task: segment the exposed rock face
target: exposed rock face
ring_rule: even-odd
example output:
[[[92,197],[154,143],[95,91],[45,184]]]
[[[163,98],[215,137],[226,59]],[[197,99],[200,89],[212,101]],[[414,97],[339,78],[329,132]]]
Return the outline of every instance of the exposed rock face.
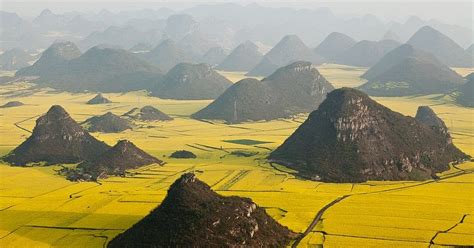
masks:
[[[240,81],[233,85],[213,102],[205,108],[192,115],[193,118],[200,119],[211,119],[224,120],[229,123],[237,123],[245,121],[268,120],[280,118],[286,118],[299,113],[310,112],[316,109],[325,98],[327,93],[333,90],[333,86],[308,62],[296,62],[279,69],[270,76],[260,81],[253,79],[245,79]]]
[[[263,56],[260,52],[258,46],[250,41],[246,41],[235,48],[217,67],[217,69],[227,71],[239,71],[246,72],[250,70],[256,66],[261,60]]]
[[[28,63],[34,59],[35,58],[23,50],[16,48],[18,49],[13,49],[6,51],[0,55],[0,69],[5,70],[17,70],[31,65]]]
[[[176,151],[171,154],[170,157],[171,158],[188,159],[193,159],[198,157],[193,153],[189,151],[185,150],[179,150],[181,151]]]
[[[172,68],[178,64],[185,62],[190,63],[194,61],[191,55],[188,54],[183,48],[178,45],[171,39],[165,40],[152,50],[147,53],[143,53],[141,57],[153,64],[157,66],[164,72],[168,72]]]
[[[373,65],[379,61],[382,57],[390,51],[397,47],[401,45],[399,42],[391,40],[371,41],[365,40],[358,42],[348,49],[336,56],[334,62],[339,64],[364,67],[369,67]]]
[[[253,68],[247,75],[254,76],[267,76],[271,74],[276,71],[280,67],[285,66],[293,62],[302,60],[309,61],[315,64],[319,64],[323,62],[323,58],[316,54],[310,49],[295,35],[287,35],[265,55],[258,65]]]
[[[424,26],[417,31],[407,42],[407,43],[418,49],[426,51],[433,54],[443,63],[449,66],[458,67],[469,67],[473,66],[473,59],[470,54],[466,51],[450,38],[437,30],[429,26]]]
[[[270,155],[270,159],[286,165],[299,171],[301,175],[312,179],[330,182],[361,182],[369,180],[424,180],[429,179],[436,173],[447,170],[450,162],[466,159],[468,156],[455,147],[449,138],[437,129],[419,122],[414,118],[401,115],[379,104],[360,91],[348,88],[342,88],[329,93],[327,98],[289,138]]]
[[[2,159],[8,162],[17,165],[23,165],[34,162],[47,162],[48,164],[69,163],[76,163],[85,160],[93,159],[110,148],[104,143],[97,140],[93,137],[71,118],[67,112],[60,105],[53,105],[46,114],[37,119],[36,124],[31,136],[24,142],[16,148],[9,154]]]
[[[123,115],[132,119],[136,120],[147,121],[169,121],[174,119],[157,109],[151,106],[145,106],[141,108],[134,108],[128,112]]]
[[[328,61],[332,62],[336,59],[339,54],[353,46],[356,42],[354,39],[344,34],[336,32],[333,32],[326,37],[315,49],[314,51],[318,54],[324,57]]]
[[[448,129],[443,120],[439,118],[433,110],[428,106],[419,106],[417,110],[417,112],[415,118],[418,122],[425,124],[433,128],[439,129],[440,132],[447,135],[449,137]]]
[[[467,82],[459,87],[457,91],[458,95],[456,97],[456,102],[461,105],[467,107],[474,107],[474,73],[470,73],[466,78]]]
[[[100,116],[94,116],[88,119],[81,124],[89,131],[92,132],[115,133],[124,131],[128,129],[132,129],[132,123],[128,120],[109,112],[105,114]]]
[[[168,72],[164,78],[162,84],[158,85],[156,89],[152,91],[152,94],[161,98],[168,99],[195,100],[214,99],[224,92],[227,88],[231,86],[232,82],[212,69],[208,64],[196,64],[180,63]]]
[[[285,247],[294,236],[292,232],[278,223],[266,214],[265,210],[259,207],[249,199],[234,196],[230,197],[224,197],[217,194],[207,185],[196,178],[194,174],[188,173],[183,175],[171,185],[163,202],[147,216],[132,227],[112,240],[107,247],[186,247],[190,246],[197,247]]]
[[[440,62],[432,55],[426,52],[415,49],[410,44],[405,44],[388,53],[376,64],[369,69],[362,77],[370,80],[360,88],[371,95],[382,96],[399,96],[421,94],[448,93],[464,82],[463,78],[450,68]]]
[[[88,101],[87,104],[95,105],[96,104],[105,104],[113,102],[103,96],[100,92],[99,94],[98,94],[93,98]]]
[[[90,175],[91,179],[103,178],[109,175],[123,175],[127,169],[134,169],[145,165],[156,164],[164,164],[162,161],[148,154],[136,146],[131,142],[127,140],[120,140],[117,144],[96,158],[84,162],[78,165],[77,170],[81,172],[83,179],[85,175]],[[69,179],[81,179],[81,177],[77,178],[73,178],[73,175],[80,175],[77,173],[75,174],[70,174]]]
[[[19,101],[11,101],[4,104],[5,105],[0,106],[0,108],[8,108],[22,106],[25,104]]]
[[[47,49],[44,51],[38,61],[37,61],[31,66],[22,69],[16,72],[16,76],[42,76],[50,74],[54,74],[58,72],[62,71],[64,64],[68,61],[75,58],[81,56],[81,52],[77,46],[73,43],[68,41],[61,42],[57,42],[53,44]]]

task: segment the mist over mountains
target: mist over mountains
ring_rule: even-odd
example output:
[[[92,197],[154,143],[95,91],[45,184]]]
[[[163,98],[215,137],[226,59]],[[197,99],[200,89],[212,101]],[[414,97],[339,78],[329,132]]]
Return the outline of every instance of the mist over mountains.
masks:
[[[95,13],[78,11],[59,13],[45,9],[32,18],[24,17],[12,12],[0,11],[1,26],[0,30],[3,49],[10,49],[15,47],[32,49],[45,48],[55,40],[62,39],[73,41],[83,50],[105,43],[119,46],[128,49],[140,42],[148,42],[155,46],[164,39],[169,38],[202,55],[211,47],[220,46],[229,50],[248,40],[273,46],[288,34],[295,34],[310,47],[314,47],[332,32],[339,32],[347,35],[356,40],[379,40],[383,37],[398,37],[398,41],[405,42],[421,27],[429,25],[447,35],[465,49],[472,44],[472,29],[466,27],[443,22],[435,19],[425,20],[415,16],[409,17],[406,21],[386,20],[369,13],[358,16],[351,14],[336,14],[328,8],[304,9],[270,7],[254,4],[243,5],[231,3],[218,3],[214,4],[200,4],[186,9],[174,10],[166,8],[133,10],[115,12],[104,9]]]

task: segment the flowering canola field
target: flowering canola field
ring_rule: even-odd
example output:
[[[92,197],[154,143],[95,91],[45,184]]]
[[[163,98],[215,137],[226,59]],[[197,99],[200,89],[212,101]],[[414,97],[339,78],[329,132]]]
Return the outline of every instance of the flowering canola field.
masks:
[[[99,139],[112,145],[119,139],[129,139],[139,147],[167,162],[165,166],[148,166],[133,171],[126,177],[112,177],[96,182],[70,182],[57,174],[58,166],[21,168],[0,164],[0,247],[103,247],[109,240],[141,219],[162,201],[170,184],[185,172],[193,172],[220,194],[249,197],[282,224],[297,232],[307,233],[297,246],[304,247],[411,247],[438,247],[458,245],[474,245],[474,162],[458,165],[440,175],[441,180],[418,182],[368,182],[356,184],[337,184],[309,181],[297,178],[285,167],[266,163],[265,158],[269,152],[283,142],[305,119],[304,115],[290,119],[229,125],[217,122],[204,122],[190,119],[189,115],[207,105],[211,101],[186,101],[164,100],[148,97],[142,92],[122,94],[104,94],[114,103],[103,105],[88,105],[84,103],[95,94],[54,92],[49,89],[36,89],[25,83],[0,86],[0,103],[15,100],[25,102],[24,107],[0,109],[0,154],[6,154],[28,137],[37,117],[48,110],[52,104],[61,104],[79,123],[89,117],[110,111],[120,115],[135,107],[153,105],[176,119],[170,122],[137,123],[134,129],[116,134],[92,133]],[[374,98],[379,102],[396,111],[413,116],[419,105],[430,105],[446,123],[450,129],[455,144],[467,153],[474,155],[474,110],[454,105],[450,96]],[[362,83],[358,77],[365,69],[327,65],[319,70],[336,86],[354,86]],[[194,160],[172,159],[168,157],[174,150],[188,149],[199,156]],[[326,210],[313,228],[309,228],[318,212],[330,203],[340,199]],[[247,151],[257,153],[250,157],[239,157],[231,154],[232,151]]]

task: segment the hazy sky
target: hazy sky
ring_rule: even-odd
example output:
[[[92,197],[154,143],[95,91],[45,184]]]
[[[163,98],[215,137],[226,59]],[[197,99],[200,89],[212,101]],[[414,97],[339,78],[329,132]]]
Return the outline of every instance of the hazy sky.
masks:
[[[23,16],[37,16],[42,9],[48,8],[55,12],[59,13],[67,11],[78,11],[97,12],[104,8],[113,11],[117,11],[135,9],[167,7],[177,10],[187,8],[200,3],[214,3],[233,2],[241,4],[247,4],[255,2],[262,5],[276,7],[311,8],[328,7],[335,13],[341,15],[361,15],[369,13],[374,14],[383,19],[404,21],[408,16],[416,15],[424,19],[437,19],[449,23],[456,24],[472,28],[473,24],[473,1],[459,1],[439,0],[435,1],[421,0],[414,1],[404,0],[395,1],[391,0],[366,1],[360,0],[334,0],[330,1],[324,0],[319,1],[311,0],[285,1],[278,1],[262,0],[258,1],[244,0],[230,1],[226,0],[206,1],[202,0],[192,1],[163,1],[141,0],[137,1],[129,0],[114,1],[112,0],[85,0],[81,1],[53,0],[22,0],[18,1],[6,0],[0,0],[1,9],[7,11],[16,12]]]

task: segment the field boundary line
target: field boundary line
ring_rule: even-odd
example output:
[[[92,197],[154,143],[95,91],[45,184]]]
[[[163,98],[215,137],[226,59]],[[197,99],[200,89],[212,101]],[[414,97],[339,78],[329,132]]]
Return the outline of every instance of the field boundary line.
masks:
[[[81,227],[70,227],[52,226],[33,225],[24,225],[20,227],[40,228],[51,229],[71,230],[82,230],[101,231],[122,231],[126,229],[116,228],[99,228]]]
[[[30,133],[31,133],[33,132],[29,130],[20,126],[19,124],[23,123],[24,122],[28,121],[34,118],[41,116],[42,115],[36,115],[31,117],[30,117],[15,123],[14,122],[14,126],[15,126],[20,129]]]
[[[419,183],[415,184],[402,186],[400,187],[387,189],[378,191],[357,193],[344,195],[336,199],[329,203],[319,210],[317,214],[306,230],[298,237],[292,245],[292,248],[296,248],[301,241],[311,232],[320,220],[325,211],[330,207],[343,200],[349,197],[354,196],[366,195],[380,193],[395,191],[402,190],[410,188],[434,183],[438,183],[440,181],[472,173],[472,170],[462,170],[452,165],[457,169],[461,170],[460,172],[451,174],[441,178],[437,180],[432,180]]]
[[[443,231],[437,231],[435,235],[431,238],[430,243],[431,244],[435,245],[434,241],[439,234],[442,233],[447,233],[451,230],[453,229],[460,224],[461,224],[465,221],[464,220],[468,215],[469,214],[464,214],[459,222],[456,223],[451,227]]]
[[[243,170],[238,173],[238,174],[233,177],[228,181],[219,187],[217,190],[224,191],[224,190],[228,190],[236,183],[248,174],[250,173],[250,170]]]

